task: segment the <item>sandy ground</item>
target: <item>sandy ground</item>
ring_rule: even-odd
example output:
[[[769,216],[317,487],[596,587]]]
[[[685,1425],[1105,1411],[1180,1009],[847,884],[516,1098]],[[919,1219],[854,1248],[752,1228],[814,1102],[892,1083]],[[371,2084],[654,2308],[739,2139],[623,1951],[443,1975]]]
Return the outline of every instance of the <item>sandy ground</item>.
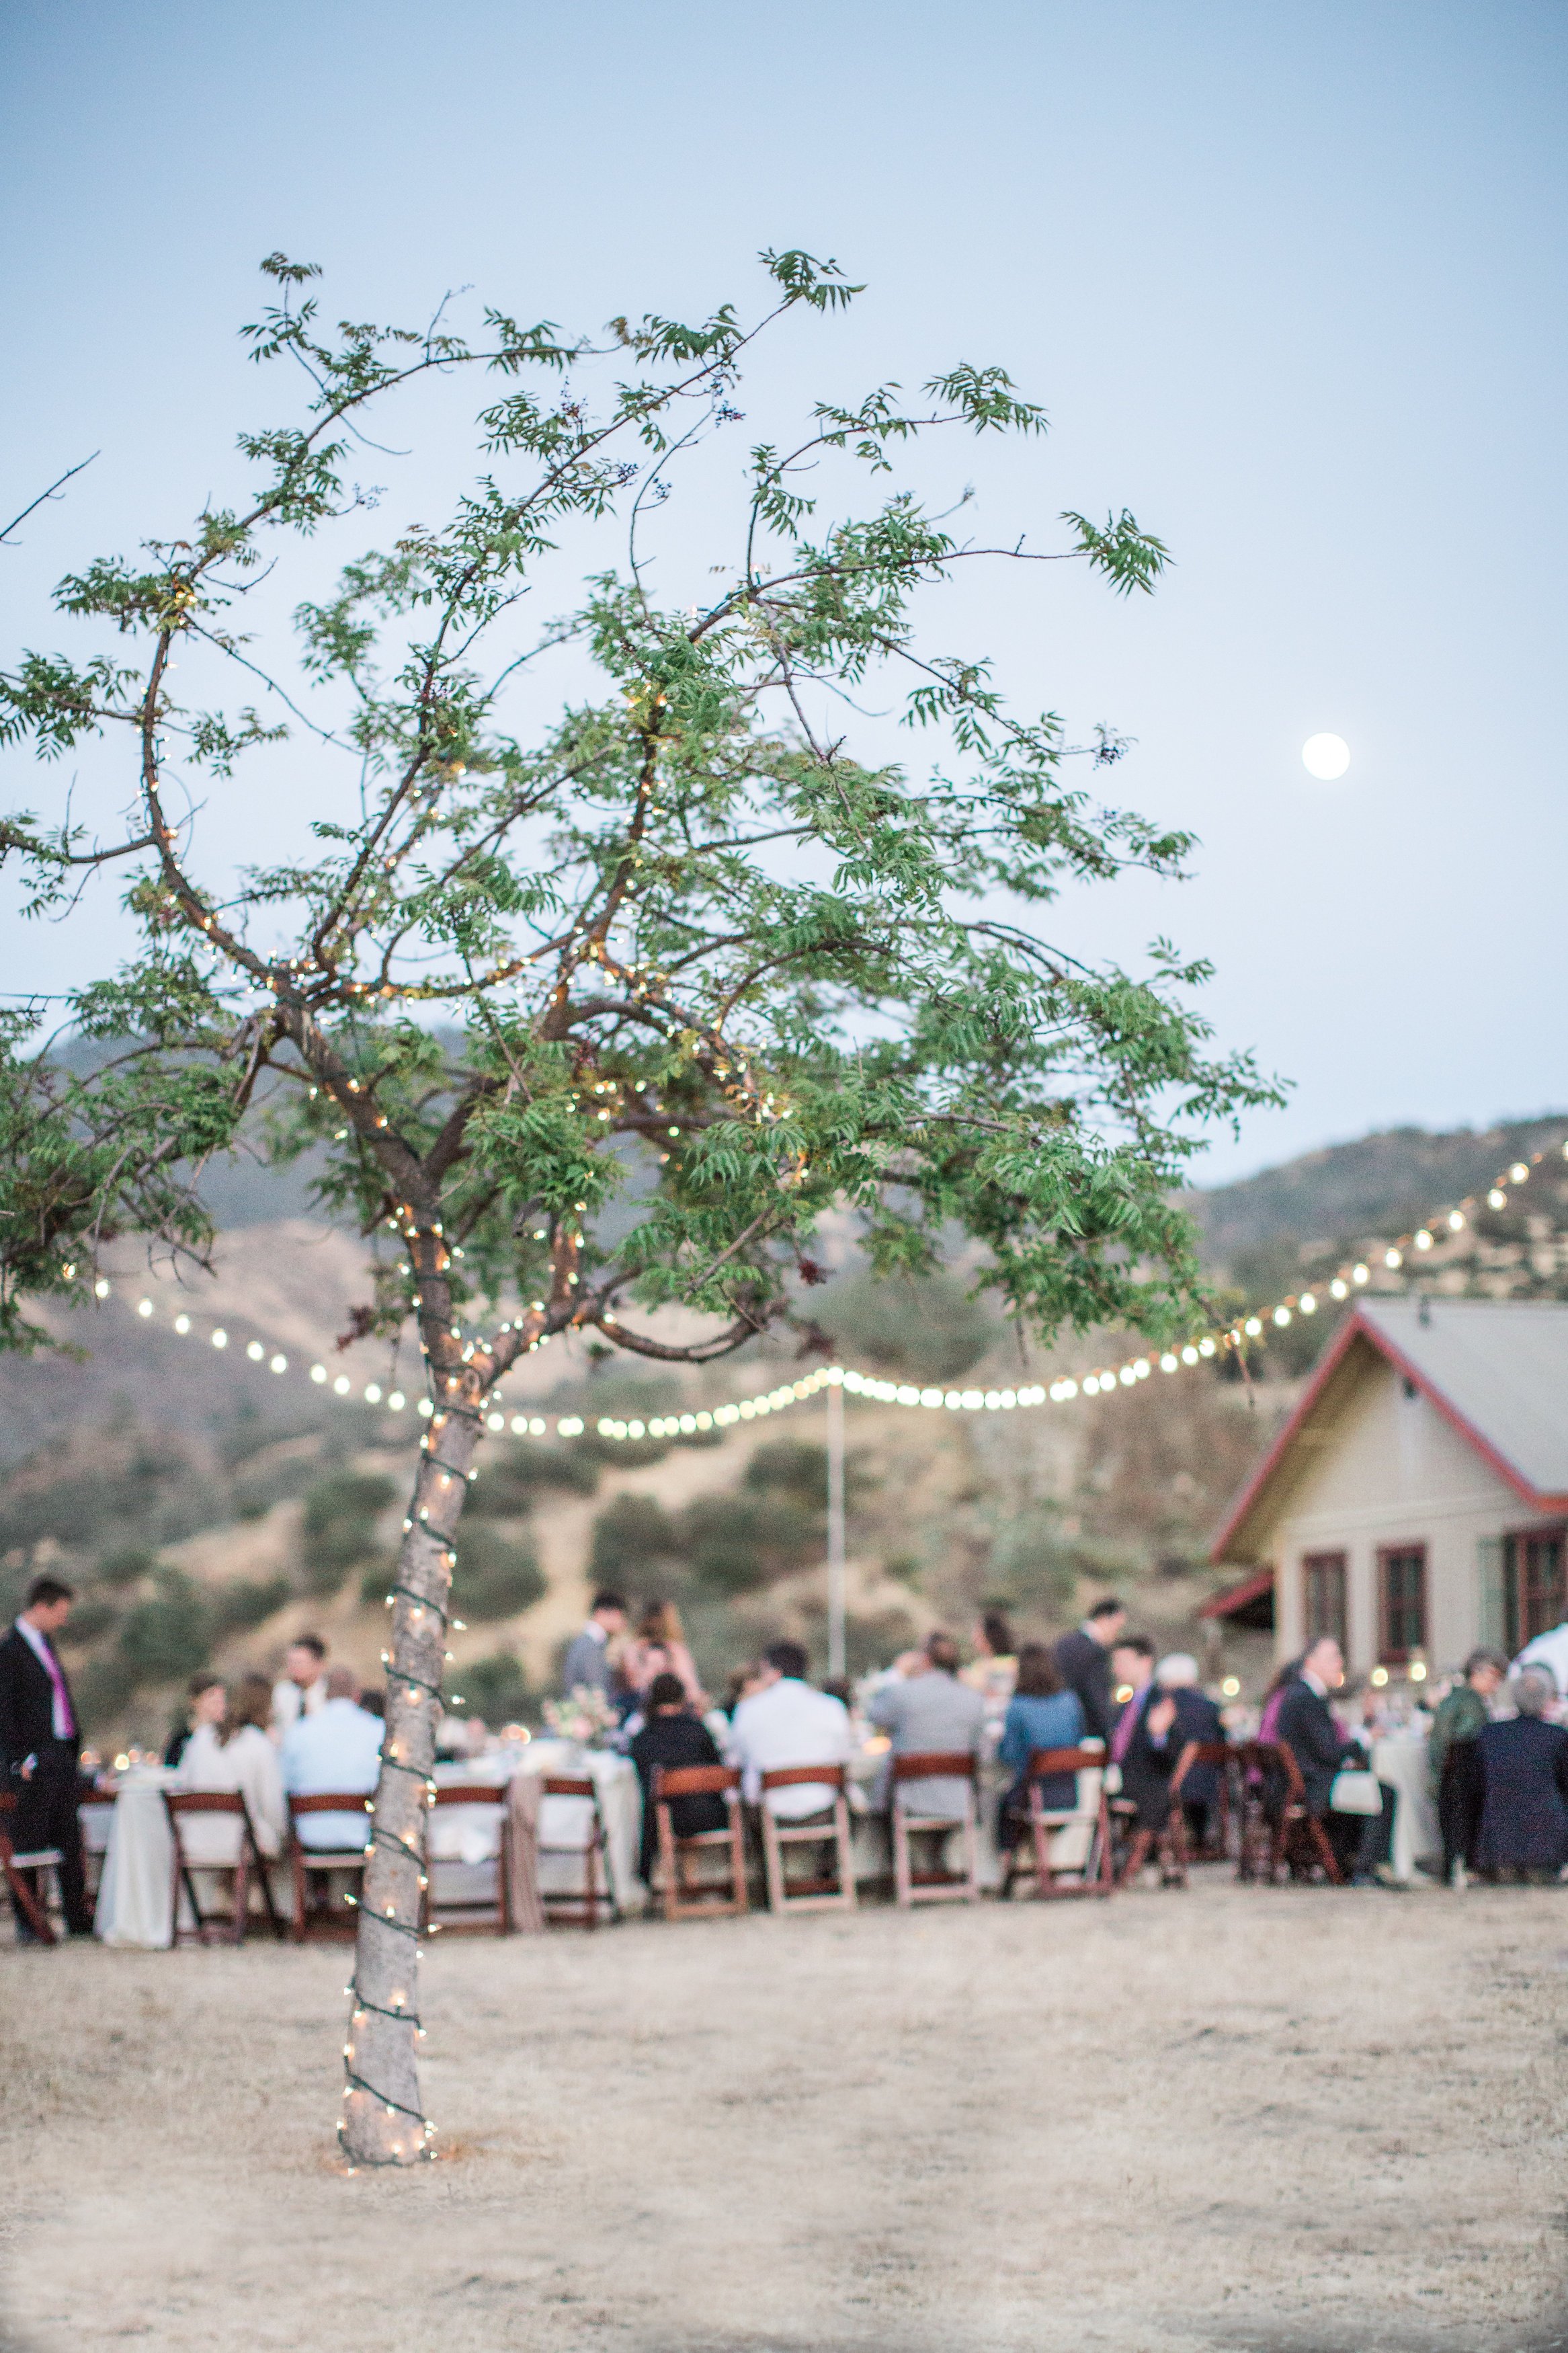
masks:
[[[538,1941],[447,1940],[429,1963],[427,2100],[447,2157],[414,2175],[342,2175],[331,2149],[345,1961],[334,1949],[0,1952],[6,2353],[60,2353],[137,2339],[155,2348],[384,2348],[387,2353],[1028,2353],[1520,2348],[1565,2344],[1563,2051],[1568,2040],[1568,1893],[1244,1890],[1213,1876],[1186,1894],[1138,1893],[1111,1902],[627,1927]]]

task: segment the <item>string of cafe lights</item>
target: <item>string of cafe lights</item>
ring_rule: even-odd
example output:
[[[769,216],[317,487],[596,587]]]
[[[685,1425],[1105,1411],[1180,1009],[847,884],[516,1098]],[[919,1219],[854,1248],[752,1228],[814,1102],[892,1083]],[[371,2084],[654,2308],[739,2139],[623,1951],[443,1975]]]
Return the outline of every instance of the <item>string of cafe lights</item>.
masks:
[[[616,1441],[636,1442],[705,1435],[787,1409],[832,1388],[884,1405],[963,1412],[1026,1409],[1129,1390],[1158,1372],[1167,1375],[1267,1341],[1271,1333],[1318,1313],[1325,1303],[1342,1303],[1373,1282],[1372,1263],[1347,1260],[1328,1278],[1184,1344],[1043,1384],[981,1388],[899,1383],[837,1365],[709,1408],[643,1418],[600,1415],[592,1425],[598,1437]],[[1557,1151],[1515,1161],[1479,1196],[1470,1196],[1386,1244],[1374,1255],[1384,1271],[1394,1273],[1418,1267],[1435,1249],[1468,1229],[1482,1203],[1494,1214],[1506,1209],[1543,1161],[1568,1160],[1568,1140]],[[244,1347],[245,1357],[279,1377],[301,1374],[336,1398],[384,1408],[395,1416],[409,1409],[411,1399],[402,1388],[373,1380],[360,1385],[317,1360],[305,1365],[283,1348],[253,1338]],[[486,1400],[485,1425],[491,1433],[567,1439],[582,1436],[590,1425],[583,1415],[501,1410],[499,1391]],[[167,1327],[181,1337],[197,1336],[196,1319],[181,1310]],[[216,1324],[205,1333],[209,1345],[221,1355],[232,1345],[226,1327]],[[136,1303],[137,1315],[149,1322],[159,1313],[153,1298],[143,1295]],[[114,1294],[114,1283],[100,1275],[92,1287],[100,1302]],[[414,1402],[415,1413],[427,1420],[437,1409],[429,1398]]]

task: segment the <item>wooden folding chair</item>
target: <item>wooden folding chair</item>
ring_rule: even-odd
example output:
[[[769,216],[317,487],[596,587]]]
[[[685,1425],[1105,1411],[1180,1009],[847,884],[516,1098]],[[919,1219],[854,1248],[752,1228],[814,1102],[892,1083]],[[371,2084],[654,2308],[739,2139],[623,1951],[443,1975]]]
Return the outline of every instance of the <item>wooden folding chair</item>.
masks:
[[[505,1827],[505,1810],[509,1794],[506,1783],[496,1785],[460,1784],[438,1785],[429,1801],[430,1807],[484,1804],[499,1806],[502,1810],[500,1827],[500,1845],[495,1863],[496,1898],[450,1902],[436,1905],[433,1893],[437,1868],[484,1868],[440,1862],[429,1853],[430,1840],[426,1834],[426,1886],[422,1895],[421,1922],[426,1931],[435,1926],[447,1932],[468,1930],[509,1935],[512,1929],[510,1870]]]
[[[896,1904],[903,1909],[919,1903],[979,1901],[978,1786],[976,1759],[968,1752],[932,1752],[899,1755],[891,1759],[890,1830]],[[911,1811],[901,1792],[904,1782],[938,1778],[963,1780],[965,1811],[961,1818],[926,1815]],[[919,1871],[913,1865],[912,1839],[918,1833],[944,1839],[955,1830],[962,1831],[965,1864],[963,1871],[952,1873],[942,1864],[942,1845],[938,1845],[935,1867]]]
[[[1134,1829],[1117,1883],[1123,1889],[1131,1883],[1152,1853],[1157,1855],[1164,1884],[1185,1888],[1190,1858],[1181,1792],[1188,1773],[1199,1764],[1221,1767],[1220,1796],[1222,1835],[1221,1853],[1225,1852],[1228,1829],[1228,1767],[1232,1753],[1227,1744],[1187,1742],[1182,1750],[1169,1784],[1168,1811],[1163,1829],[1158,1832],[1146,1829]]]
[[[556,1917],[591,1931],[597,1926],[601,1903],[614,1922],[619,1915],[608,1869],[607,1837],[596,1785],[591,1778],[543,1777],[541,1797],[567,1797],[587,1800],[591,1808],[589,1837],[584,1844],[566,1846],[538,1844],[540,1861],[552,1854],[574,1854],[583,1859],[584,1878],[582,1894],[553,1894],[540,1889],[546,1919]],[[603,1867],[604,1889],[600,1892],[598,1877]]]
[[[303,1941],[311,1926],[353,1936],[358,1927],[354,1906],[346,1898],[342,1915],[324,1907],[307,1905],[310,1874],[337,1870],[353,1873],[363,1883],[369,1828],[366,1822],[366,1841],[356,1848],[337,1850],[304,1845],[299,1835],[299,1820],[311,1813],[370,1814],[374,1801],[363,1791],[289,1796],[291,1833],[289,1853],[293,1892],[292,1932],[295,1941]]]
[[[1087,1895],[1108,1897],[1113,1885],[1109,1798],[1104,1780],[1109,1757],[1103,1748],[1079,1747],[1032,1751],[1027,1767],[1028,1810],[1027,1814],[1037,1898],[1047,1900]],[[1078,1802],[1078,1791],[1072,1810],[1047,1810],[1043,1800],[1042,1781],[1068,1773],[1094,1772],[1099,1778],[1097,1797],[1089,1809]],[[1082,1864],[1053,1866],[1050,1852],[1052,1836],[1075,1826],[1088,1828],[1087,1841]],[[1016,1847],[1012,1853],[1003,1892],[1009,1894],[1018,1870]],[[1060,1884],[1058,1870],[1078,1872],[1077,1884]]]
[[[761,1777],[760,1820],[769,1906],[773,1913],[857,1908],[847,1805],[846,1768],[840,1765],[810,1765],[765,1770]],[[766,1802],[772,1789],[802,1785],[828,1786],[834,1792],[830,1806],[805,1818],[785,1818],[783,1824]],[[836,1875],[788,1883],[784,1866],[784,1851],[791,1846],[831,1843],[836,1850]]]
[[[1247,1741],[1234,1751],[1240,1778],[1241,1820],[1237,1880],[1265,1879],[1271,1884],[1277,1883],[1280,1865],[1290,1861],[1321,1868],[1330,1884],[1342,1884],[1343,1876],[1322,1823],[1310,1811],[1301,1773],[1293,1751],[1285,1744]]]
[[[7,1831],[7,1820],[18,1810],[18,1798],[12,1792],[0,1792],[0,1871],[5,1881],[18,1925],[24,1921],[41,1945],[53,1947],[58,1940],[48,1917],[47,1894],[29,1885],[23,1873],[53,1873],[57,1903],[63,1904],[59,1878],[63,1859],[58,1850],[50,1848],[17,1852]]]
[[[174,1944],[185,1938],[202,1943],[222,1940],[242,1944],[247,1924],[251,1872],[254,1867],[273,1937],[281,1938],[286,1932],[274,1903],[266,1861],[262,1854],[245,1796],[238,1792],[181,1792],[165,1789],[163,1794],[173,1841],[171,1901]],[[184,1819],[215,1815],[237,1818],[239,1828],[234,1881],[232,1914],[226,1923],[220,1914],[203,1914],[194,1873],[226,1870],[231,1866],[190,1862],[185,1852],[181,1826]],[[181,1931],[179,1901],[182,1885],[195,1922],[194,1929]]]
[[[1178,1852],[1183,1869],[1190,1861],[1219,1861],[1230,1852],[1231,1785],[1236,1752],[1227,1742],[1188,1742],[1184,1748],[1172,1781],[1173,1809],[1180,1817],[1177,1826]],[[1189,1852],[1185,1816],[1181,1811],[1182,1789],[1190,1772],[1197,1767],[1209,1767],[1218,1769],[1219,1838],[1217,1847],[1211,1844],[1194,1855]]]
[[[717,1766],[670,1767],[655,1766],[652,1787],[659,1873],[658,1893],[666,1919],[744,1915],[749,1909],[743,1827],[740,1796],[742,1775],[737,1768]],[[729,1816],[726,1827],[678,1837],[673,1829],[672,1803],[682,1797],[722,1794]],[[728,1891],[722,1881],[702,1883],[694,1876],[694,1865],[701,1852],[724,1850],[728,1860]]]

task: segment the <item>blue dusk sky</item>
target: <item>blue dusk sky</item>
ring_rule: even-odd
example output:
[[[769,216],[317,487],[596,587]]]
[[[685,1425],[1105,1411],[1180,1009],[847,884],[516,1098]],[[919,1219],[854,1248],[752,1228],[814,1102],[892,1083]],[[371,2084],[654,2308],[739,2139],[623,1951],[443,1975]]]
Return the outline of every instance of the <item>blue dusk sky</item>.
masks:
[[[1043,445],[942,451],[920,462],[932,500],[974,485],[974,531],[1047,544],[1059,510],[1130,507],[1176,559],[1154,598],[1122,603],[1080,573],[965,578],[936,636],[993,651],[1011,699],[1137,739],[1106,789],[1200,838],[1192,881],[1072,892],[1047,920],[1062,945],[1136,966],[1157,933],[1216,965],[1205,1002],[1218,1036],[1294,1081],[1289,1106],[1215,1142],[1208,1182],[1394,1122],[1475,1124],[1568,1104],[1562,965],[1568,861],[1563,594],[1568,15],[1554,0],[1307,0],[1297,5],[885,0],[763,11],[705,4],[268,0],[265,7],[12,0],[0,21],[0,177],[7,363],[0,387],[0,522],[89,450],[96,463],[0,554],[0,652],[72,642],[47,605],[52,580],[92,554],[179,533],[204,499],[235,485],[234,432],[287,413],[281,382],[257,382],[234,337],[260,301],[256,262],[276,248],[325,265],[328,315],[423,322],[448,288],[464,325],[481,303],[592,331],[614,314],[759,302],[758,248],[797,245],[836,258],[869,290],[845,320],[793,331],[747,388],[761,417],[963,360],[1002,362],[1052,418]],[[112,890],[88,928],[7,925],[1,986],[59,991],[113,952]],[[212,860],[278,853],[215,795],[201,839]],[[384,459],[389,510],[434,522],[435,475]],[[1352,765],[1331,786],[1305,773],[1300,744],[1321,729],[1348,739]],[[44,780],[10,754],[0,800],[41,807]]]

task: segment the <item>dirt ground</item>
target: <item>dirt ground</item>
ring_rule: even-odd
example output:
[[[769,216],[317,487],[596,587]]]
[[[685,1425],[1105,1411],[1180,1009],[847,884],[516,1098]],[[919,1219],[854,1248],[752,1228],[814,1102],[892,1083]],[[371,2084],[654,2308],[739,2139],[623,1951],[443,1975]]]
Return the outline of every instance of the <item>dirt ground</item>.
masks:
[[[395,2353],[1030,2353],[1521,2348],[1566,2344],[1563,2051],[1568,2040],[1568,1892],[1248,1891],[1211,1876],[1188,1891],[1072,1904],[627,1927],[540,1940],[447,1939],[427,1965],[427,2097],[447,2156],[416,2174],[343,2176],[332,2148],[345,1963],[339,1949],[0,1952],[5,2295],[0,2340],[9,2353],[59,2353],[140,2339],[162,2353],[279,2348]]]

